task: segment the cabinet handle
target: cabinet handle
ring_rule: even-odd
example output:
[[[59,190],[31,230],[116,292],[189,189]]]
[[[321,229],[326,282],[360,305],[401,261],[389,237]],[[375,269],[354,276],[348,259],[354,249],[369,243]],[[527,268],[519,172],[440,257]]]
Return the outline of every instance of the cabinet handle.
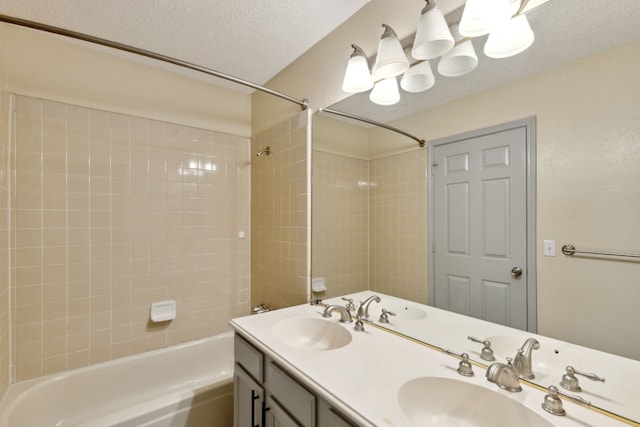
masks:
[[[252,401],[251,406],[251,427],[260,427],[260,425],[256,425],[255,422],[255,403],[254,401],[260,398],[259,394],[254,390],[252,388],[251,393],[251,397]],[[264,401],[263,404],[264,406]],[[264,422],[263,425],[264,427]]]
[[[266,427],[266,412],[270,410],[270,408],[266,406],[266,403],[263,399],[262,406],[262,427]]]

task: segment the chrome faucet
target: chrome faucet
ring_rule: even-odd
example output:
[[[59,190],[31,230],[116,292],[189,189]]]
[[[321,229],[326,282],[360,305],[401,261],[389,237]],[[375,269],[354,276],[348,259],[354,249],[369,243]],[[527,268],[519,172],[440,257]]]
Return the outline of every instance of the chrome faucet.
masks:
[[[322,316],[328,318],[332,316],[333,311],[338,310],[341,316],[339,322],[347,323],[351,323],[352,321],[351,315],[349,311],[343,306],[337,305],[328,305],[324,310]]]
[[[520,378],[527,379],[533,379],[535,376],[532,371],[532,351],[540,348],[539,342],[533,338],[528,338],[518,351],[513,361],[513,365]]]
[[[507,357],[507,363],[496,362],[490,365],[486,372],[486,376],[487,380],[495,384],[502,389],[512,392],[519,392],[523,390],[519,383],[518,374],[512,364],[512,359]]]
[[[368,319],[369,317],[368,311],[369,309],[369,305],[374,301],[378,303],[381,301],[380,297],[376,295],[372,295],[364,301],[360,303],[360,305],[357,312],[357,317],[363,319]]]

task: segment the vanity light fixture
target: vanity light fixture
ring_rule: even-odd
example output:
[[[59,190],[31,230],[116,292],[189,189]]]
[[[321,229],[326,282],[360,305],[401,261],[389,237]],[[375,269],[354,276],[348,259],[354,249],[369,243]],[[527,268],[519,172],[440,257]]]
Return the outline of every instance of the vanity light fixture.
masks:
[[[524,13],[550,0],[535,3],[528,0],[466,0],[460,22],[449,25],[434,0],[425,0],[426,4],[421,13],[415,34],[400,41],[394,30],[386,24],[382,24],[384,31],[379,42],[377,56],[371,73],[368,60],[363,50],[355,45],[351,45],[354,50],[349,59],[342,86],[343,91],[350,93],[364,92],[371,89],[369,97],[372,102],[382,105],[393,105],[401,99],[396,76],[403,74],[399,85],[404,91],[415,93],[427,90],[436,83],[429,60],[440,57],[437,69],[442,76],[453,77],[465,75],[477,67],[479,61],[471,38],[488,35],[483,51],[488,58],[506,58],[522,52],[533,44],[535,37]]]
[[[473,45],[470,39],[465,39],[456,33],[456,46],[451,50],[441,57],[437,67],[439,74],[448,77],[459,77],[472,71],[478,66],[478,59]]]
[[[443,13],[437,6],[434,0],[426,0],[426,4],[421,12],[411,53],[412,57],[419,60],[426,60],[440,57],[452,49],[454,45],[454,39],[444,17]]]
[[[373,88],[373,80],[369,68],[368,60],[365,53],[359,46],[352,44],[351,46],[354,50],[349,59],[342,86],[342,91],[350,93],[357,93],[366,91]]]
[[[430,89],[435,83],[435,79],[429,61],[423,61],[411,66],[404,74],[401,80],[400,85],[402,89],[408,92],[415,93],[421,92]]]
[[[465,4],[459,28],[460,34],[466,37],[476,37],[488,34],[494,27],[508,20],[512,15],[510,14],[512,1],[508,0],[467,0]]]
[[[491,31],[484,46],[484,53],[487,57],[494,58],[506,58],[521,53],[533,44],[535,37],[531,28],[525,15],[519,15],[500,25]]]
[[[375,84],[369,96],[370,100],[375,103],[381,105],[393,105],[400,101],[400,96],[396,77],[394,76],[383,79]]]
[[[378,51],[373,72],[373,76],[379,79],[385,79],[391,77],[397,76],[405,72],[409,67],[409,62],[405,54],[397,35],[393,29],[385,24],[381,24],[385,29],[381,37],[378,47]]]

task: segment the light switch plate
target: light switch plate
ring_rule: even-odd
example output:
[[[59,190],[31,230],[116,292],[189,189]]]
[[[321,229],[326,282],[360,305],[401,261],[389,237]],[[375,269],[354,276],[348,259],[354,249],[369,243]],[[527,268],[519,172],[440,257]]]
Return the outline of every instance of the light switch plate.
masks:
[[[546,256],[550,256],[555,257],[556,255],[556,244],[555,240],[544,240],[544,255]]]

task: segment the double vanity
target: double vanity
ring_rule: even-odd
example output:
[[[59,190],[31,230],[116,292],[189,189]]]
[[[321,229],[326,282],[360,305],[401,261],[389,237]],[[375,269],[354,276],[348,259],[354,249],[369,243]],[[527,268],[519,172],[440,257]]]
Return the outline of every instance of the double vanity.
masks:
[[[314,305],[307,304],[231,320],[236,333],[235,356],[235,427],[298,426],[318,427],[361,426],[599,426],[639,425],[632,409],[640,400],[638,362],[494,324],[378,293],[366,292],[326,300]]]

